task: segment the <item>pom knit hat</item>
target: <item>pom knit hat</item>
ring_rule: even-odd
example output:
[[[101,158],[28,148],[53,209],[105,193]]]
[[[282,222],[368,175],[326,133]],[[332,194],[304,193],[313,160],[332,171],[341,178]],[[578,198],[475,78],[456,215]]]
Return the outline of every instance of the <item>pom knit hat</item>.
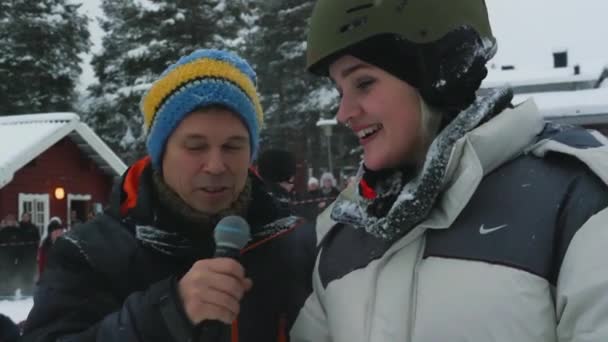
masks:
[[[199,49],[189,55],[181,58],[162,73],[160,77],[142,97],[140,107],[144,117],[144,128],[147,133],[147,148],[154,168],[160,169],[162,158],[168,138],[183,119],[190,113],[201,108],[216,105],[223,106],[237,114],[242,120],[249,132],[251,149],[251,161],[255,160],[259,143],[259,134],[263,121],[263,113],[256,87],[256,74],[248,63],[236,55],[227,51],[208,49]]]
[[[291,177],[295,176],[296,170],[296,163],[295,156],[289,151],[278,149],[269,149],[260,153],[258,160],[258,171],[260,175],[265,181],[274,182],[279,182],[288,181]]]

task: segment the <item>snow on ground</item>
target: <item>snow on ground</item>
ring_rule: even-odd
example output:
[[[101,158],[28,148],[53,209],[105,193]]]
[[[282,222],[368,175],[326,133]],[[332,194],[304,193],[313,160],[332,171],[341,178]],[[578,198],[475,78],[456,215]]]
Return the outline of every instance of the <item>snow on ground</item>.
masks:
[[[9,299],[0,299],[0,313],[1,313],[9,317],[16,323],[18,323],[26,319],[33,305],[33,297],[23,297],[25,298],[7,300]]]

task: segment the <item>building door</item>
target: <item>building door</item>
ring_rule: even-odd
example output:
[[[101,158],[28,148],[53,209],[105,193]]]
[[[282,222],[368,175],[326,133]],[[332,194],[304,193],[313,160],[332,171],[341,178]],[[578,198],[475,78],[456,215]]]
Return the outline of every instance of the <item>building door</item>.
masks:
[[[50,214],[49,199],[49,194],[29,194],[21,193],[18,195],[19,209],[18,217],[21,218],[22,214],[26,212],[30,212],[32,224],[35,224],[39,228],[40,236],[43,235],[44,228],[48,223]]]
[[[86,222],[87,221],[88,213],[91,209],[90,206],[90,202],[93,197],[89,194],[68,194],[67,198],[68,206],[68,225],[71,229],[75,224]]]

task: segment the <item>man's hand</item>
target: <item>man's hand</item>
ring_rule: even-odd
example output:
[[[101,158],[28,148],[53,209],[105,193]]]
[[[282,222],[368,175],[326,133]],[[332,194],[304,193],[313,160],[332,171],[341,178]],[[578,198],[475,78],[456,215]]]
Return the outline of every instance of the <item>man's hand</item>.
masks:
[[[245,277],[245,271],[241,264],[231,258],[214,258],[197,261],[178,283],[178,292],[184,308],[188,317],[193,324],[197,324],[205,320],[217,320],[230,325],[237,316],[240,310],[240,301],[245,293],[252,287],[252,280]]]

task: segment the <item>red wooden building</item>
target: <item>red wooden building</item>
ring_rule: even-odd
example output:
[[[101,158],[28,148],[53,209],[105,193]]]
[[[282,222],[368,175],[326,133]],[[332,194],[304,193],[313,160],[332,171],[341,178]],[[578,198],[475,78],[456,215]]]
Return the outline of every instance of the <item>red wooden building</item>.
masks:
[[[78,115],[71,113],[51,113],[44,114],[21,115],[0,117],[0,219],[12,214],[20,218],[25,211],[31,213],[33,223],[40,228],[45,227],[51,217],[56,216],[62,219],[66,227],[71,225],[70,213],[74,212],[78,219],[84,221],[90,212],[99,212],[107,203],[114,179],[126,170],[126,166],[114,152],[85,124],[81,122]]]

